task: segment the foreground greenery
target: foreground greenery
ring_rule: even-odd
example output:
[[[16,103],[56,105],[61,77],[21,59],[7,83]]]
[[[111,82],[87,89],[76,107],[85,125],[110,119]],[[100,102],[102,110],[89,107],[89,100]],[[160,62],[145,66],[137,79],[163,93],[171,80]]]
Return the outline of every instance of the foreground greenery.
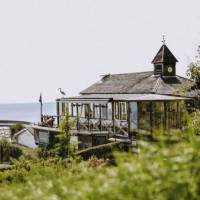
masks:
[[[89,150],[76,153],[75,144],[69,144],[71,135],[70,128],[74,122],[70,120],[68,116],[64,117],[60,127],[61,133],[57,136],[59,143],[43,157],[31,156],[31,154],[24,154],[17,160],[10,158],[11,168],[0,170],[0,199],[29,200],[41,199],[42,200],[77,199],[100,200],[104,199],[119,200],[130,199],[145,200],[149,199],[156,200],[187,199],[195,200],[200,199],[200,141],[199,137],[200,123],[200,112],[195,112],[192,117],[188,117],[187,124],[182,130],[178,130],[174,132],[171,131],[166,135],[162,129],[158,130],[157,136],[158,140],[153,142],[138,141],[138,153],[117,151],[115,147],[119,143],[110,144],[92,148]],[[93,157],[89,157],[93,154],[98,156],[103,155],[103,159]],[[86,162],[81,156],[89,158]],[[104,153],[109,150],[109,155]],[[114,148],[116,152],[112,152]]]
[[[14,161],[13,169],[2,172],[0,172],[0,199],[82,199],[121,199],[139,199],[143,200],[150,199],[156,199],[160,200],[167,199],[200,199],[200,141],[190,128],[190,135],[183,132],[179,133],[182,139],[179,143],[173,144],[166,144],[163,140],[155,143],[139,142],[139,154],[125,153],[115,152],[115,158],[111,165],[109,160],[104,160],[93,157],[86,161],[84,161],[79,157],[74,158],[70,157],[63,159],[58,157],[50,158],[46,160],[33,158],[22,156],[19,161]]]

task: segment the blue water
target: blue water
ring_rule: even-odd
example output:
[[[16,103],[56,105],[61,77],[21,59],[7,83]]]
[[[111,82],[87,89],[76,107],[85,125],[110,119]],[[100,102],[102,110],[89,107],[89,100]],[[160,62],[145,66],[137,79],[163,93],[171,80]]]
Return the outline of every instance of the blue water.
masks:
[[[0,120],[12,120],[23,121],[36,122],[36,123],[40,121],[40,103],[23,103],[21,104],[0,104]],[[54,102],[52,103],[43,103],[43,114],[46,115],[56,115],[56,103]]]

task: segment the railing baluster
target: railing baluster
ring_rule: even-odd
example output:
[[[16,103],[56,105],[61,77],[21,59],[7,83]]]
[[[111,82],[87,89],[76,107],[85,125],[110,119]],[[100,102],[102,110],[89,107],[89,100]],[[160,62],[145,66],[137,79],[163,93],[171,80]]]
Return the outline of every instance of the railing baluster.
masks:
[[[100,120],[100,131],[102,131],[102,120],[101,122],[102,118],[102,114],[101,103],[99,106],[100,118],[99,116]]]

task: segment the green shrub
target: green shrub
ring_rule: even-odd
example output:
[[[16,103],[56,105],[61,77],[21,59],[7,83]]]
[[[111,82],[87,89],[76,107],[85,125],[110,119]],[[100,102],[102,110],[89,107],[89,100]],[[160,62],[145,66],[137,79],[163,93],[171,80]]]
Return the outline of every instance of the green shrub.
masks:
[[[33,199],[56,199],[60,200],[64,199],[89,200],[100,200],[104,199],[115,200],[145,200],[149,199],[156,200],[162,200],[181,199],[196,200],[200,199],[200,139],[194,132],[194,127],[190,126],[183,131],[178,132],[179,142],[173,143],[169,143],[161,139],[156,142],[152,142],[138,141],[138,154],[133,155],[131,152],[118,151],[114,151],[114,157],[116,165],[108,165],[101,157],[107,156],[106,152],[113,152],[114,149],[120,149],[119,143],[112,143],[98,146],[88,149],[82,151],[76,154],[82,155],[88,158],[92,155],[98,155],[100,158],[92,157],[87,161],[81,161],[75,156],[76,160],[71,158],[63,159],[62,157],[48,158],[47,160],[41,159],[30,160],[23,156],[18,161],[14,161],[13,169],[4,172],[0,172],[0,179],[1,187],[0,200],[14,199],[18,200]]]
[[[19,123],[14,124],[10,126],[11,137],[13,137],[13,135],[24,128],[23,124],[19,122]]]
[[[70,142],[70,138],[75,135],[74,134],[71,130],[73,126],[74,126],[76,122],[76,117],[75,119],[71,119],[69,113],[69,108],[67,105],[66,110],[66,111],[67,112],[63,113],[61,122],[59,126],[60,133],[59,134],[55,136],[58,140],[58,143],[56,143],[55,148],[52,152],[53,153],[57,156],[64,159],[72,156],[73,157],[74,157],[76,152],[76,148],[78,144],[79,143],[74,143]]]
[[[1,200],[12,199],[20,200],[27,199],[58,199],[97,200],[107,199],[112,200],[121,200],[126,199],[145,200],[149,199],[158,200],[185,199],[194,200],[200,199],[200,150],[199,152],[200,141],[196,136],[191,134],[187,141],[183,141],[169,146],[162,142],[157,143],[139,142],[139,147],[140,151],[138,156],[126,152],[116,153],[115,155],[117,166],[107,166],[103,164],[103,160],[99,160],[91,157],[91,161],[83,162],[75,162],[63,159],[59,159],[51,158],[45,161],[43,160],[35,162],[31,161],[27,161],[23,159],[16,162],[19,162],[13,170],[7,171],[0,173],[1,190],[0,197]],[[67,165],[62,165],[63,161]]]
[[[0,158],[1,162],[6,162],[10,161],[11,157],[12,158],[18,159],[22,154],[22,150],[18,147],[17,147],[9,142],[7,139],[3,138],[4,139],[0,139]]]
[[[112,143],[111,143],[100,145],[93,147],[83,150],[79,151],[77,154],[78,155],[82,157],[83,157],[84,160],[88,160],[91,156],[94,156],[98,158],[110,158],[108,157],[112,156],[112,151],[115,149],[122,149],[122,145],[118,142],[114,142]]]
[[[12,169],[12,166],[8,165],[9,166],[1,166],[0,168],[0,172],[6,171],[7,170]]]

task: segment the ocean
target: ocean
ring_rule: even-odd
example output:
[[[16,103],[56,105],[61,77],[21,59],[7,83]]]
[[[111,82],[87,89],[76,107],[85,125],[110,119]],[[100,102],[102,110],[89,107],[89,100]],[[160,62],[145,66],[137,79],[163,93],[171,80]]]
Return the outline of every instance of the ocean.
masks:
[[[18,104],[0,104],[0,120],[11,120],[24,121],[33,122],[35,123],[40,122],[40,103],[20,103]],[[43,103],[43,114],[46,115],[56,115],[56,103],[54,102],[50,103]]]

